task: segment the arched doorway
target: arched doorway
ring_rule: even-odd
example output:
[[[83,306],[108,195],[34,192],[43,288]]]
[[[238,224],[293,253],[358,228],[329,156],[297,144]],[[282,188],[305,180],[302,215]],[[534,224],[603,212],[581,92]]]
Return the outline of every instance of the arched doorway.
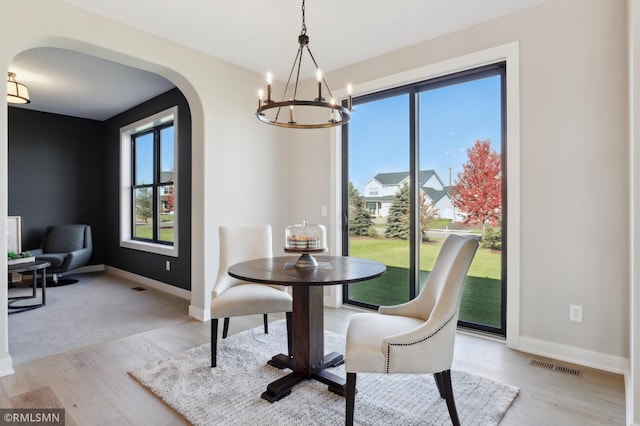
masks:
[[[42,61],[50,60],[50,64],[49,68],[45,67],[50,71],[52,66],[58,65],[57,73],[65,74],[65,70],[70,73],[69,69],[74,68],[78,68],[90,76],[91,73],[90,68],[95,70],[95,66],[102,67],[98,77],[101,75],[114,73],[120,76],[120,82],[122,82],[123,76],[129,76],[132,85],[139,88],[141,80],[150,83],[146,86],[158,86],[157,92],[166,93],[167,90],[171,91],[174,85],[165,78],[157,74],[148,71],[111,61],[84,53],[65,49],[58,47],[41,47],[28,50],[16,56],[11,66],[13,68],[15,63],[18,69],[30,67],[31,71],[36,68],[36,63],[42,65]],[[47,117],[64,116],[66,120],[74,117],[73,108],[78,108],[78,105],[74,105],[72,100],[65,99],[66,108],[56,107],[55,100],[56,90],[52,91],[54,96],[51,99],[48,104],[38,107],[35,98],[38,94],[42,95],[42,91],[36,90],[38,85],[34,83],[31,86],[33,102],[26,108],[40,113],[44,112]],[[97,107],[86,106],[80,109],[82,116],[83,111],[87,113],[86,116],[76,117],[80,120],[100,122],[101,118],[108,118],[113,115],[117,115],[125,110],[129,110],[136,105],[131,105],[131,99],[128,104],[125,102],[120,102],[122,110],[102,110]],[[150,98],[154,98],[158,93],[153,92],[154,88],[145,87],[141,91],[138,100],[133,99],[133,102],[145,103]],[[79,86],[80,92],[85,91],[84,97],[88,99],[93,97],[94,104],[99,105],[100,96],[88,94],[91,90],[87,88],[76,74],[75,81]],[[37,232],[31,232],[28,225],[25,230],[27,236],[24,247],[28,248],[34,245],[38,239]],[[104,103],[109,103],[117,106],[119,104],[118,99],[112,99],[115,96],[117,98],[118,93],[111,93],[109,99]],[[185,256],[184,262],[189,270],[191,263],[190,256],[190,250],[184,250]],[[76,200],[69,203],[69,199],[63,199],[60,204],[71,204],[70,208],[77,207],[81,203]],[[107,257],[103,252],[94,263],[104,265]],[[64,152],[64,148],[51,156],[50,161],[55,157],[60,156],[64,157],[69,151]],[[41,67],[41,73],[35,73],[36,77],[46,82],[47,78]],[[55,210],[52,205],[56,202],[55,197],[47,203],[51,209],[49,215]],[[8,210],[12,212],[12,201],[10,197]],[[127,84],[123,84],[120,89],[126,91]],[[185,179],[185,181],[190,181],[190,169],[187,170],[189,179]],[[61,167],[59,172],[64,174],[65,167]],[[32,225],[38,220],[26,221]],[[62,213],[60,220],[67,222]],[[83,173],[80,177],[89,175],[92,173]],[[91,192],[91,189],[84,189],[85,193]],[[100,167],[96,167],[94,172],[99,172]],[[188,298],[188,289],[183,289]],[[22,80],[26,83],[29,79],[24,77]],[[9,149],[11,152],[11,140],[9,140]],[[56,174],[53,172],[48,174],[50,177]],[[10,165],[16,163],[10,159]],[[57,96],[64,96],[59,91]],[[91,156],[98,156],[94,151]],[[70,88],[65,92],[68,96]],[[12,185],[10,176],[9,186]],[[77,175],[75,180],[87,180],[85,179],[77,179]],[[93,216],[100,216],[95,212]],[[70,189],[65,193],[67,194],[72,190]],[[75,167],[67,167],[72,170]],[[141,271],[140,276],[145,275]],[[60,87],[56,87],[53,89],[60,89]],[[57,86],[64,86],[63,83]],[[188,102],[185,97],[185,104]],[[132,90],[131,85],[128,90]],[[190,159],[190,154],[186,158]],[[61,198],[59,193],[57,198]],[[86,206],[81,208],[86,210]],[[39,227],[36,223],[35,228]],[[26,76],[27,73],[21,73]],[[108,95],[102,95],[103,98]],[[8,126],[11,127],[10,121]],[[88,144],[93,142],[87,141]],[[113,172],[110,175],[112,178]],[[97,104],[95,101],[97,97]],[[11,113],[9,117],[11,120]],[[95,81],[95,75],[93,75]]]

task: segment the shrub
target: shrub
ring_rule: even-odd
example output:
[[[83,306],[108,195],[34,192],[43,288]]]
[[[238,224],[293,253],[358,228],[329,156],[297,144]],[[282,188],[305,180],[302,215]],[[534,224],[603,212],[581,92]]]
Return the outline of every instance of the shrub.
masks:
[[[501,251],[501,244],[502,240],[501,231],[501,227],[484,226],[484,228],[482,241],[480,246],[483,248],[492,250]]]

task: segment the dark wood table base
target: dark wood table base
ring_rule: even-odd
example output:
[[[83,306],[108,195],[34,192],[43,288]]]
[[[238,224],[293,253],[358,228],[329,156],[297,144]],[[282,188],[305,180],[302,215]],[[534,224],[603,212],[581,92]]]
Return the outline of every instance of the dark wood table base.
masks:
[[[292,357],[278,353],[267,363],[280,369],[292,369],[291,373],[269,384],[266,391],[261,394],[262,398],[271,402],[277,401],[290,394],[294,386],[304,380],[316,380],[328,385],[330,391],[342,396],[346,395],[346,380],[325,370],[344,363],[343,355],[334,352],[324,355],[324,324],[323,285],[347,284],[375,278],[383,274],[387,268],[381,263],[365,259],[351,258],[343,256],[318,256],[318,268],[304,268],[288,267],[296,262],[296,258],[284,257],[257,259],[229,266],[228,274],[235,278],[253,282],[291,286],[293,302],[291,332]]]
[[[293,370],[290,374],[269,384],[266,391],[262,394],[262,398],[272,403],[290,394],[293,387],[304,380],[317,380],[328,385],[329,390],[342,396],[346,395],[346,380],[325,370],[327,368],[339,365],[344,362],[343,355],[333,352],[324,356],[323,291],[323,286],[298,285],[293,287],[293,318],[292,323],[293,333],[293,356],[291,357],[281,354],[275,356],[267,363],[277,368]]]
[[[270,402],[275,402],[290,394],[293,387],[304,380],[317,380],[328,385],[328,390],[341,396],[346,396],[346,380],[342,377],[336,375],[325,370],[327,368],[335,367],[344,363],[344,359],[343,355],[336,352],[333,352],[326,355],[322,366],[309,374],[301,371],[295,371],[269,384],[266,391],[262,393],[261,397]],[[267,363],[279,369],[294,369],[292,359],[283,354],[277,354]]]

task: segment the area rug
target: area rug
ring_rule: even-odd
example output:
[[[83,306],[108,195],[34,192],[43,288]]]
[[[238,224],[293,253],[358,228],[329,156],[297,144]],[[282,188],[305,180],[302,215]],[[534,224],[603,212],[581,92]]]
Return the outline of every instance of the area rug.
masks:
[[[290,370],[279,370],[266,364],[273,354],[286,353],[286,333],[284,320],[270,324],[269,334],[264,334],[261,327],[241,332],[218,342],[217,368],[210,369],[210,344],[205,344],[129,372],[139,382],[194,425],[344,425],[345,399],[328,391],[327,386],[315,381],[305,381],[295,386],[290,395],[272,404],[260,398],[269,383],[287,374]],[[355,410],[355,423],[361,425],[451,425],[445,400],[440,398],[432,375],[397,375],[359,374]],[[462,425],[497,425],[519,392],[518,388],[461,371],[452,371],[453,390],[460,420]],[[344,351],[344,336],[325,331],[325,351]],[[344,365],[329,370],[344,378]]]

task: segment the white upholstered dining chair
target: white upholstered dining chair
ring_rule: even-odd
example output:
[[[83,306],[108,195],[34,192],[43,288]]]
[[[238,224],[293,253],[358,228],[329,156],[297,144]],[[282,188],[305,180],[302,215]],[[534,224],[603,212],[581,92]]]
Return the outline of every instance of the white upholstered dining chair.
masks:
[[[229,318],[237,316],[263,314],[264,330],[268,334],[268,313],[286,312],[286,316],[289,356],[291,352],[291,340],[292,298],[283,286],[245,282],[232,277],[228,273],[229,266],[241,262],[255,259],[272,257],[272,233],[270,225],[241,227],[237,226],[219,226],[219,233],[220,246],[218,275],[212,291],[211,310],[211,367],[216,367],[217,361],[217,346],[218,324],[219,318],[224,318],[223,333],[223,339],[227,337]]]
[[[345,369],[347,373],[346,394],[346,425],[353,425],[357,373],[410,374],[433,374],[440,396],[445,399],[453,425],[460,425],[452,391],[450,368],[452,364],[456,329],[462,291],[467,273],[478,246],[478,241],[472,237],[449,235],[443,244],[432,271],[429,276],[424,288],[416,298],[406,303],[387,307],[381,306],[377,313],[361,313],[351,316],[346,338]]]

